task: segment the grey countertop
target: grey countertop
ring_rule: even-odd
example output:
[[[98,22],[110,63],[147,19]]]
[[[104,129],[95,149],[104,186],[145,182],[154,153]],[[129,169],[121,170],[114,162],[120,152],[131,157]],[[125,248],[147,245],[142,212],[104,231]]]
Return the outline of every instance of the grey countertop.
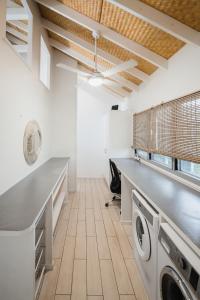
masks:
[[[33,224],[45,203],[49,198],[52,191],[64,170],[65,170],[69,158],[52,158],[45,163],[29,175],[24,179],[15,185],[5,193],[0,196],[0,230],[11,231],[20,231],[24,230],[28,228]]]
[[[155,208],[164,213],[200,250],[200,193],[169,177],[142,163],[130,158],[128,159],[122,158],[120,159],[112,159],[116,164],[121,173],[127,177],[143,194],[148,199],[155,205]]]

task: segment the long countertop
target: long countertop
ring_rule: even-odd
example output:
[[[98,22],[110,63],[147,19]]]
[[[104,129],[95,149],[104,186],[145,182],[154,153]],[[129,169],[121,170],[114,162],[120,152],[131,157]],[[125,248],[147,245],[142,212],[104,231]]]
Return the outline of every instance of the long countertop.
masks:
[[[61,175],[62,175],[66,168],[69,158],[52,158],[45,163],[29,175],[24,179],[15,185],[5,193],[0,196],[0,230],[7,231],[20,231],[25,230],[31,226],[34,222],[38,216],[42,208],[48,200],[51,194]]]
[[[160,213],[162,213],[170,219],[190,241],[200,249],[200,193],[171,178],[144,164],[131,158],[122,158],[116,159],[114,158],[113,160],[121,172],[144,196]]]

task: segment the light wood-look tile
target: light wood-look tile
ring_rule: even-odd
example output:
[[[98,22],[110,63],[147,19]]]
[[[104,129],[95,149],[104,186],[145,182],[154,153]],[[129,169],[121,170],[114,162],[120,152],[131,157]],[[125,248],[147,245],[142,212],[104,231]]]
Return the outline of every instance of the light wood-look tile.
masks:
[[[62,258],[64,243],[65,243],[65,239],[67,231],[68,220],[63,219],[59,218],[56,228],[55,232],[55,236],[53,246],[53,258]]]
[[[78,221],[77,226],[77,236],[86,236],[86,226],[85,221]]]
[[[96,221],[96,225],[97,239],[98,246],[99,258],[102,259],[109,259],[111,258],[106,234],[104,224],[102,221]]]
[[[89,296],[88,295],[87,300],[103,300],[103,296]]]
[[[72,289],[72,293],[71,300],[85,300],[87,299],[86,290],[86,260],[75,260],[74,263],[73,282]]]
[[[120,294],[133,294],[133,290],[126,267],[121,251],[119,243],[116,237],[108,237],[108,241],[111,253],[112,261],[118,288]]]
[[[70,295],[56,295],[55,298],[55,300],[70,300],[71,299]]]
[[[135,295],[137,299],[138,300],[148,300],[148,298],[146,292],[144,288],[143,283],[140,276],[139,271],[136,265],[135,261],[136,260],[130,259],[125,260],[125,261],[130,278],[134,289]]]
[[[86,261],[86,237],[84,236],[85,237],[79,236],[77,236],[76,239],[75,255],[75,259],[85,259]]]
[[[128,236],[132,236],[133,232],[132,224],[123,224],[123,227],[127,235]]]
[[[40,293],[39,300],[54,300],[56,289],[57,280],[59,272],[61,261],[60,259],[55,259],[54,262],[53,270],[46,273],[43,283],[43,285]]]
[[[96,237],[87,237],[87,294],[90,295],[102,295],[102,290],[101,275],[99,261]]]
[[[72,281],[73,269],[74,260],[75,242],[76,242],[75,237],[66,237],[66,239],[64,249],[63,256],[61,264],[60,272],[58,280],[56,293],[59,294],[71,294]]]
[[[111,219],[109,215],[109,213],[107,209],[102,209],[102,213],[105,227],[107,236],[110,237],[116,236],[115,230]]]
[[[77,230],[77,221],[78,213],[78,209],[71,209],[71,211],[68,225],[67,234],[69,236],[76,236]]]
[[[134,295],[120,295],[120,300],[137,300]]]
[[[96,236],[96,231],[94,219],[94,209],[86,209],[86,222],[87,236]]]
[[[102,278],[102,284],[103,290],[104,300],[119,300],[119,296],[117,286],[113,269],[112,261],[110,260],[101,260],[100,263]]]
[[[114,224],[114,225],[118,239],[118,240],[120,244],[121,250],[124,258],[131,259],[133,258],[133,250],[128,239],[127,235],[126,235],[122,226],[121,223],[117,222],[113,222]]]

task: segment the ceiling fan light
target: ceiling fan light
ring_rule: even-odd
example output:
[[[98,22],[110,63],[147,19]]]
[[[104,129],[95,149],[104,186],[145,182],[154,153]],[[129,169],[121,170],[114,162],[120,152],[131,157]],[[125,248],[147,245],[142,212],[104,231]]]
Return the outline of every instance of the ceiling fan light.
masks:
[[[89,81],[89,84],[95,87],[100,86],[103,84],[103,78],[99,76],[96,76],[89,78],[88,83]]]

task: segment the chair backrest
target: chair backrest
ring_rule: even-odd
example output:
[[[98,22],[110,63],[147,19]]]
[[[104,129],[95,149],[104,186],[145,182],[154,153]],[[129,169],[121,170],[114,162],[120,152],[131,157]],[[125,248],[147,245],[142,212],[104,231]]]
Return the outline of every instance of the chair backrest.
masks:
[[[110,169],[112,178],[110,186],[110,189],[112,193],[121,194],[121,180],[118,169],[117,168],[115,164],[112,160],[109,160],[110,165]]]
[[[115,179],[113,180],[118,181],[120,182],[121,180],[119,174],[119,172],[117,168],[115,163],[110,159],[109,161],[110,163],[110,170],[111,172],[112,180]]]

